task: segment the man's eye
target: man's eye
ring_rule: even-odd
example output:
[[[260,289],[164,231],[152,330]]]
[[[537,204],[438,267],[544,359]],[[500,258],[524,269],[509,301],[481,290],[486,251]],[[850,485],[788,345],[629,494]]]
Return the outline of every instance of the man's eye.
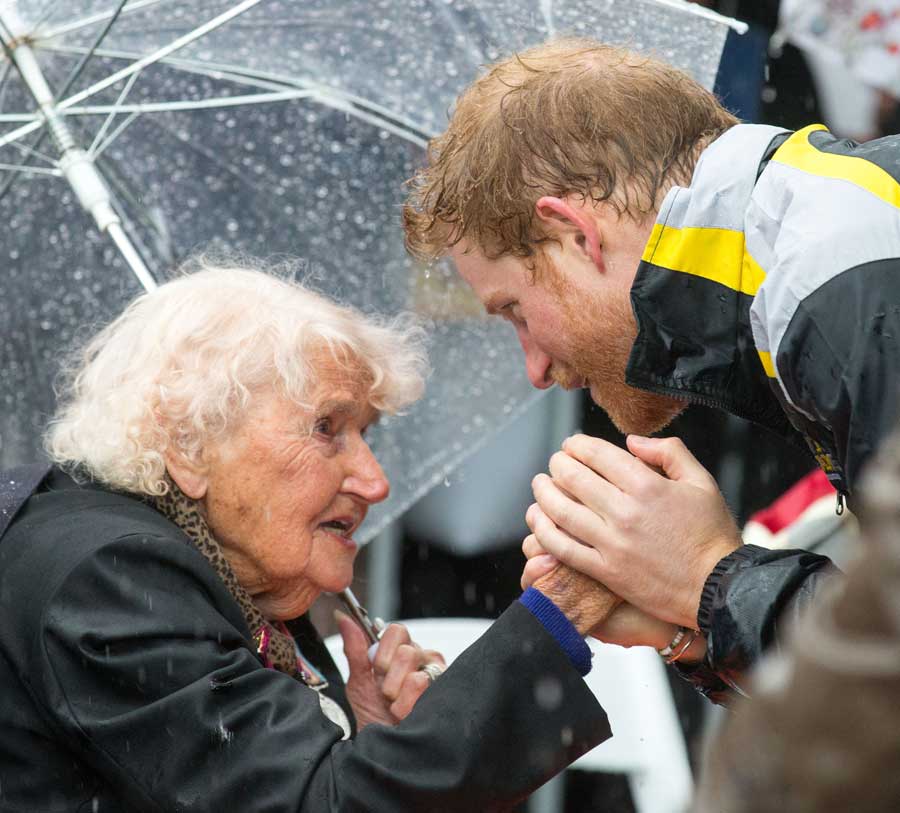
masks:
[[[314,432],[318,434],[330,436],[333,434],[333,428],[331,418],[327,417],[317,419],[314,425]]]

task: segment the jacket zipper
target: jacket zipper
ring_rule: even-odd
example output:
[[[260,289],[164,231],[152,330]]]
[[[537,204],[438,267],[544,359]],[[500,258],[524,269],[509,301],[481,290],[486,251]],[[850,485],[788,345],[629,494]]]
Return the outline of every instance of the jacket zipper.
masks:
[[[733,409],[720,400],[711,397],[693,393],[689,393],[662,386],[649,386],[628,384],[632,387],[656,394],[665,395],[690,404],[695,404],[721,410],[746,420],[759,423],[759,421],[741,410]],[[846,494],[842,491],[836,488],[836,503],[835,512],[837,516],[842,516],[845,510]]]
[[[635,384],[625,381],[629,386],[655,394],[664,395],[689,403],[716,409],[729,413],[745,420],[759,424],[763,423],[759,419],[744,411],[733,407],[720,400],[713,397],[692,393],[686,393],[682,390],[656,385],[648,386],[640,384]]]

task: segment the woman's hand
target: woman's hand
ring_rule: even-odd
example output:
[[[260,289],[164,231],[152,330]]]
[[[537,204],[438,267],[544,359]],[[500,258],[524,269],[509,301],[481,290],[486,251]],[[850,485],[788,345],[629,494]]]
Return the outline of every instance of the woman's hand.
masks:
[[[444,669],[446,665],[443,656],[435,650],[424,650],[411,640],[408,630],[402,625],[392,624],[386,629],[376,650],[374,660],[370,662],[368,654],[369,642],[362,631],[348,614],[336,613],[350,672],[346,687],[347,697],[353,709],[359,731],[371,722],[393,725],[407,716],[431,682],[427,674],[420,669],[426,664],[435,664]]]
[[[653,646],[658,649],[663,648],[672,638],[677,627],[675,625],[660,621],[627,604],[620,604],[605,621],[590,631],[590,635],[604,642],[626,647],[637,646]],[[523,591],[561,564],[551,555],[545,553],[534,535],[530,534],[524,541],[522,547],[527,559],[521,581]]]
[[[658,650],[663,649],[673,638],[678,629],[677,625],[658,619],[627,603],[621,603],[605,621],[591,630],[590,635],[603,642],[629,648],[635,646],[650,646]],[[539,579],[559,566],[559,560],[545,552],[533,534],[525,538],[522,548],[527,559],[521,580],[523,591]],[[702,659],[706,650],[705,639],[699,636],[679,660],[684,663],[696,662]]]

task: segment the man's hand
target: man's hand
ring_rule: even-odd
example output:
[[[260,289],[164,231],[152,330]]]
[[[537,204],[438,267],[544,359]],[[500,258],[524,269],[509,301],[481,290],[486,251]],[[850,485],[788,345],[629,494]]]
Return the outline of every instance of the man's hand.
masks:
[[[657,439],[628,436],[628,452],[600,439],[579,435],[569,438],[550,461],[550,476],[538,475],[532,483],[537,504],[531,507],[525,517],[540,547],[565,564],[604,584],[627,602],[661,620],[696,629],[700,596],[705,580],[718,561],[741,545],[738,530],[713,477],[702,467],[677,438]]]
[[[607,619],[590,630],[590,635],[604,643],[630,648],[636,646],[648,646],[660,651],[672,640],[678,629],[677,625],[657,619],[629,604],[623,602],[616,606]],[[525,538],[522,548],[527,560],[521,582],[523,591],[539,579],[559,566],[558,559],[544,552],[533,534]],[[706,643],[703,636],[699,636],[680,660],[684,663],[696,662],[702,659],[706,651]]]
[[[392,623],[384,633],[376,651],[374,662],[370,663],[368,656],[369,643],[367,638],[350,616],[338,611],[336,615],[350,671],[346,687],[347,697],[353,709],[359,731],[373,721],[391,726],[406,717],[430,684],[430,679],[420,668],[427,663],[437,663],[442,669],[446,666],[443,657],[436,651],[424,650],[413,642],[406,627]]]

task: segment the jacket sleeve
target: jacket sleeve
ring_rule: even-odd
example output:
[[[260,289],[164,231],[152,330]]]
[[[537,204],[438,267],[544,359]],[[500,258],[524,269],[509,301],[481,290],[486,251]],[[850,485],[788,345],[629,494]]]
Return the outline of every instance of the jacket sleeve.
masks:
[[[715,703],[728,704],[736,694],[743,694],[746,675],[768,649],[781,643],[783,630],[801,616],[825,585],[841,579],[841,573],[827,557],[800,550],[771,550],[754,545],[744,545],[721,560],[707,579],[702,593],[698,617],[698,626],[707,639],[707,656],[703,664],[678,668],[679,673]]]
[[[53,588],[28,647],[28,687],[58,735],[116,789],[130,810],[346,811],[423,810],[436,811],[505,810],[587,750],[610,736],[606,716],[559,646],[525,607],[515,604],[423,696],[411,715],[395,727],[370,725],[353,740],[341,741],[342,732],[321,713],[316,693],[286,675],[264,668],[248,645],[246,633],[216,598],[216,578],[193,548],[143,535],[118,539],[83,558]],[[535,704],[535,687],[547,679],[558,684],[558,704]]]

